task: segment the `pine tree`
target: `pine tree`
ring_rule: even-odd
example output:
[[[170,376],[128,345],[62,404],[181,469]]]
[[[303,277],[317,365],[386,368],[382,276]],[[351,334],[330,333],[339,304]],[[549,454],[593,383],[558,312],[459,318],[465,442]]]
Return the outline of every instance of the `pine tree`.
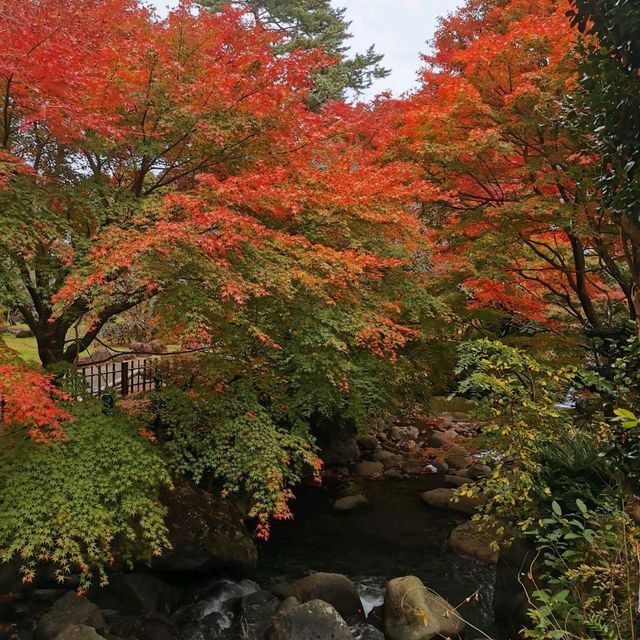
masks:
[[[277,53],[284,55],[298,49],[312,49],[319,48],[337,59],[336,63],[324,69],[315,76],[315,89],[311,97],[312,106],[316,107],[327,101],[345,99],[350,93],[358,95],[370,87],[375,79],[386,77],[389,71],[380,65],[383,56],[375,52],[374,46],[370,46],[366,52],[350,56],[347,43],[351,36],[349,32],[350,22],[346,20],[344,8],[334,8],[329,0],[199,0],[198,4],[216,11],[231,3],[245,10],[268,29],[283,35],[283,40],[277,45]]]

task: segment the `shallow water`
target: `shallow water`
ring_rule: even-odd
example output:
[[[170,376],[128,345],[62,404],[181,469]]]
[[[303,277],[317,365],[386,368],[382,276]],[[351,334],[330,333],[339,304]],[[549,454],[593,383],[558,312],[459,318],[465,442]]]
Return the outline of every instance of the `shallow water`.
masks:
[[[467,621],[495,640],[504,640],[504,636],[493,624],[492,602],[494,577],[494,568],[479,561],[454,552],[448,546],[449,532],[465,518],[453,513],[430,508],[421,501],[420,494],[426,490],[442,485],[442,480],[434,476],[399,480],[373,481],[358,481],[359,487],[371,503],[371,509],[344,514],[334,514],[330,509],[336,490],[330,487],[305,489],[299,496],[294,510],[295,520],[275,524],[270,541],[261,545],[257,581],[264,585],[296,579],[314,571],[345,573],[357,584],[366,608],[370,609],[381,603],[385,585],[390,578],[406,575],[417,575],[430,588],[456,606],[461,605],[459,611]],[[483,633],[478,632],[468,637],[482,637]]]

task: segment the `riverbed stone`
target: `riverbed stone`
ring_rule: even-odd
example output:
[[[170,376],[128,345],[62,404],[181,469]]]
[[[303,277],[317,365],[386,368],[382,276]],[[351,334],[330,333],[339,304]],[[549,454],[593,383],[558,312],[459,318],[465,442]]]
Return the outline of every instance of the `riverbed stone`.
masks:
[[[355,628],[353,633],[355,640],[385,640],[385,637],[383,631],[370,624],[365,624],[359,626]]]
[[[493,549],[491,545],[496,536],[490,532],[481,530],[473,520],[469,520],[454,528],[450,535],[449,544],[451,548],[463,554],[475,557],[489,564],[496,564],[498,559],[498,552]]]
[[[358,461],[360,457],[360,452],[356,438],[350,438],[346,440],[337,442],[324,448],[321,454],[321,456],[326,466],[340,466],[349,464]]]
[[[425,466],[424,462],[420,459],[416,458],[408,458],[403,462],[403,467],[404,471],[408,474],[412,474],[417,475],[423,473],[425,470]]]
[[[374,461],[364,461],[359,463],[355,467],[355,473],[360,476],[370,478],[377,477],[381,476],[384,471],[384,465],[382,462]]]
[[[340,616],[337,610],[328,603],[318,599],[314,599],[289,610],[282,614],[276,616],[266,635],[267,640],[353,640],[353,637],[346,623]]]
[[[50,611],[44,614],[40,620],[37,629],[37,637],[42,640],[53,640],[69,625],[78,625],[92,627],[98,632],[107,632],[107,626],[99,608],[85,597],[74,592],[68,592],[54,603]]]
[[[245,596],[241,598],[240,603],[239,623],[242,630],[242,636],[243,640],[263,640],[267,629],[270,627],[272,618],[280,608],[281,602],[269,591],[265,590],[261,590]],[[298,606],[299,602],[293,597],[294,602],[293,606]]]
[[[389,432],[389,436],[394,440],[398,442],[402,442],[410,440],[416,440],[419,436],[419,430],[414,427],[406,427],[396,426],[391,428]]]
[[[431,461],[430,464],[435,468],[437,473],[445,474],[449,472],[449,467],[447,463],[443,460],[436,459]]]
[[[277,608],[277,614],[284,613],[300,605],[301,603],[299,599],[294,596],[289,596],[285,598],[285,599],[281,601]]]
[[[486,465],[478,464],[473,464],[467,469],[467,473],[468,477],[472,479],[477,480],[490,476],[492,471],[491,467]]]
[[[454,496],[454,490],[447,488],[439,488],[422,493],[422,500],[431,506],[437,508],[451,510],[467,514],[474,514],[481,505],[485,504],[485,499],[481,496],[475,496],[471,497],[465,496]]]
[[[363,435],[358,438],[357,442],[360,448],[369,451],[374,451],[380,447],[378,440],[375,436],[371,435]]]
[[[441,448],[446,446],[450,444],[450,440],[445,437],[443,432],[434,431],[427,440],[427,446],[434,448]]]
[[[55,640],[105,640],[103,636],[97,633],[95,628],[86,625],[68,624],[55,638]]]
[[[242,513],[231,503],[209,493],[182,479],[176,479],[174,491],[164,490],[161,496],[162,502],[169,509],[166,520],[172,549],[153,562],[153,568],[163,572],[205,575],[218,571],[228,572],[237,576],[244,576],[255,568],[257,561],[257,549],[245,526]]]
[[[381,449],[382,450],[375,451],[372,457],[374,461],[378,462],[382,462],[383,464],[387,461],[394,460],[397,454],[393,453],[393,452]]]
[[[444,480],[447,484],[453,487],[458,488],[472,481],[469,478],[457,475],[445,475]]]
[[[348,577],[341,574],[318,572],[305,577],[292,583],[288,583],[274,587],[271,591],[276,595],[283,598],[290,596],[296,597],[303,603],[318,599],[326,602],[333,606],[344,619],[364,620],[363,606],[356,587]]]
[[[404,475],[400,469],[392,468],[391,469],[387,469],[384,473],[384,477],[388,479],[401,479],[405,476]]]
[[[465,625],[455,611],[454,607],[445,600],[427,589],[420,579],[414,576],[406,576],[391,580],[387,585],[384,603],[385,637],[389,640],[429,640],[433,638],[453,638],[459,635],[463,630]]]
[[[337,512],[349,512],[368,507],[370,504],[366,497],[360,493],[356,495],[346,496],[336,500],[333,505],[333,510]]]

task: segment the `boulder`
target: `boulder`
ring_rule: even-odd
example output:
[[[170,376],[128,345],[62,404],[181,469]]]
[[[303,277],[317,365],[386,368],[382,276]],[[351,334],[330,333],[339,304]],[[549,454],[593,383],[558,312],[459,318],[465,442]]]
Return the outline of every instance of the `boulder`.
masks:
[[[245,526],[243,517],[240,511],[230,503],[212,495],[183,479],[178,479],[173,491],[163,490],[162,501],[168,510],[166,521],[172,549],[153,562],[153,566],[157,571],[189,574],[206,575],[216,571],[226,571],[238,576],[246,575],[255,568],[257,561],[257,551],[254,543]]]
[[[373,456],[373,460],[377,462],[382,462],[383,464],[387,461],[394,460],[398,454],[393,453],[393,452],[381,449],[374,452]]]
[[[86,625],[68,624],[55,638],[55,640],[104,640],[104,637],[96,632],[95,628]]]
[[[384,477],[388,479],[401,479],[404,477],[403,473],[399,469],[393,468],[389,469],[384,472]]]
[[[360,451],[355,437],[350,439],[333,444],[323,449],[321,456],[326,466],[338,466],[347,465],[351,463],[356,462],[360,459]]]
[[[411,474],[417,475],[423,473],[425,470],[425,466],[424,462],[420,459],[416,458],[409,458],[404,461],[403,468],[406,473]]]
[[[472,479],[477,480],[490,476],[492,471],[491,467],[486,465],[478,464],[473,464],[467,469],[467,473],[468,477]]]
[[[434,448],[438,448],[445,447],[451,444],[449,440],[444,436],[443,432],[434,431],[427,440],[427,446]]]
[[[379,443],[376,437],[372,435],[365,435],[358,438],[357,442],[359,447],[365,450],[370,451],[374,451],[379,448]]]
[[[365,496],[361,494],[356,494],[358,495],[347,496],[337,499],[333,505],[333,510],[337,512],[348,512],[368,507],[370,503]]]
[[[274,594],[282,598],[293,596],[304,603],[316,599],[322,600],[334,607],[343,618],[360,620],[364,618],[362,602],[355,586],[349,578],[341,574],[319,572],[312,574],[294,582],[276,586],[272,590]]]
[[[419,430],[414,427],[404,427],[396,426],[391,428],[389,435],[393,441],[402,442],[410,440],[416,440],[419,436]]]
[[[448,465],[445,461],[438,460],[434,460],[430,462],[436,470],[437,473],[442,473],[446,474],[449,470],[449,466]]]
[[[302,603],[294,596],[289,596],[282,600],[277,609],[277,614],[284,613],[300,605]]]
[[[172,586],[152,575],[141,573],[132,573],[130,574],[115,574],[110,577],[109,585],[102,593],[98,594],[100,604],[104,607],[113,608],[122,613],[143,613],[152,612],[169,614],[176,607],[178,600],[178,593]]]
[[[353,637],[346,623],[331,605],[321,600],[316,599],[300,605],[276,616],[266,635],[267,640],[353,640]]]
[[[462,451],[452,450],[448,454],[445,459],[446,462],[450,468],[459,469],[465,469],[470,466],[473,462],[473,458],[469,456],[467,452],[463,450]]]
[[[463,554],[475,557],[490,564],[496,564],[498,559],[498,552],[493,550],[491,545],[496,536],[489,532],[481,530],[473,520],[469,520],[454,528],[450,535],[449,544],[451,548]]]
[[[422,495],[422,500],[431,506],[436,508],[452,510],[467,514],[474,514],[481,505],[485,504],[485,499],[481,496],[468,497],[466,496],[454,496],[454,489],[442,488],[426,491]]]
[[[243,640],[262,640],[271,624],[272,619],[276,612],[282,612],[280,601],[269,591],[261,590],[243,597],[240,602],[239,624],[242,631],[242,636]],[[294,607],[300,604],[294,597],[292,605]]]
[[[78,595],[74,592],[68,592],[55,602],[49,612],[45,613],[40,620],[37,629],[37,637],[43,640],[54,640],[68,625],[76,625],[92,627],[99,633],[106,632],[107,626],[99,608],[84,596]]]
[[[447,484],[453,487],[458,488],[470,482],[470,479],[462,476],[456,475],[445,475],[444,480]]]
[[[465,625],[455,611],[454,607],[445,600],[427,589],[419,578],[412,575],[391,580],[387,585],[384,603],[385,637],[389,640],[429,640],[433,638],[453,638],[459,635],[463,630]]]
[[[365,461],[358,463],[355,467],[355,473],[360,476],[365,477],[372,478],[381,476],[385,468],[382,462],[374,461]]]

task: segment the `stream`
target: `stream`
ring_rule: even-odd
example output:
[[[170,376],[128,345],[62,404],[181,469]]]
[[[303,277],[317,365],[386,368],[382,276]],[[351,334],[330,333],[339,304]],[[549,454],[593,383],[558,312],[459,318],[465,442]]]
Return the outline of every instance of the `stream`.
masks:
[[[498,640],[506,638],[494,624],[492,607],[494,568],[476,559],[459,554],[448,547],[448,537],[453,528],[465,520],[456,513],[428,508],[420,499],[421,492],[443,485],[440,477],[434,476],[398,480],[374,481],[358,480],[358,487],[371,503],[369,509],[336,515],[331,509],[335,487],[304,488],[299,492],[294,507],[295,519],[274,524],[270,540],[260,544],[258,571],[251,579],[240,582],[220,581],[200,602],[200,615],[208,613],[207,625],[198,624],[187,636],[187,640],[208,640],[238,637],[229,630],[233,617],[229,603],[235,598],[285,582],[293,581],[315,571],[342,573],[351,578],[359,590],[366,612],[382,603],[386,583],[391,578],[414,574],[453,605],[460,605],[459,612],[471,626],[468,638],[487,637]]]

